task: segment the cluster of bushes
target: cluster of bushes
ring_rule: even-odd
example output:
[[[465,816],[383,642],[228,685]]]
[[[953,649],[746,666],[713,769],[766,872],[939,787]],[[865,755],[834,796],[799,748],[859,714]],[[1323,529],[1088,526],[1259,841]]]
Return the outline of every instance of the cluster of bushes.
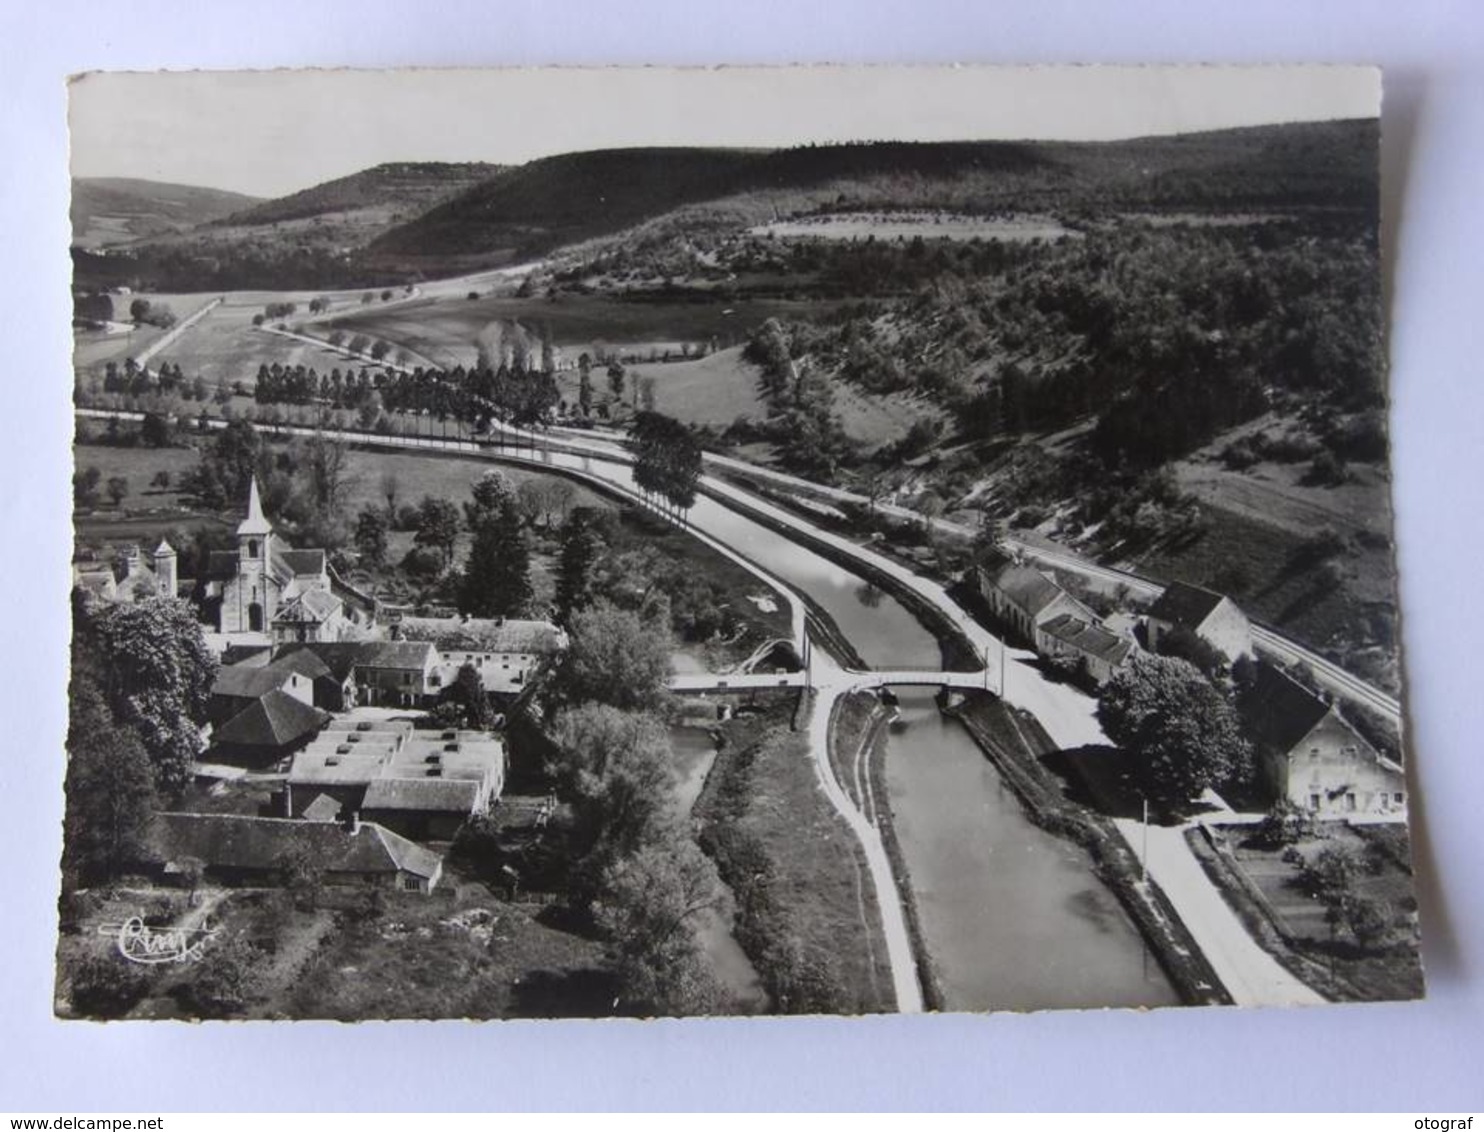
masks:
[[[779,896],[778,870],[766,842],[743,825],[750,799],[755,795],[755,766],[766,745],[787,742],[788,730],[778,725],[749,738],[743,746],[722,749],[706,791],[700,842],[735,899],[734,935],[756,969],[780,1014],[837,1014],[858,1011],[861,1005],[849,999],[834,956],[802,940]]]

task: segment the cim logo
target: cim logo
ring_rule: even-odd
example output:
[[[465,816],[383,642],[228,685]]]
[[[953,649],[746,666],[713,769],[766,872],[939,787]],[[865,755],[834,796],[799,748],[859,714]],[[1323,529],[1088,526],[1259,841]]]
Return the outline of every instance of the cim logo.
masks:
[[[137,915],[121,923],[100,925],[99,934],[114,938],[119,954],[128,961],[147,965],[193,962],[202,958],[207,944],[218,934],[219,928],[188,928],[176,927],[161,929],[151,928]]]

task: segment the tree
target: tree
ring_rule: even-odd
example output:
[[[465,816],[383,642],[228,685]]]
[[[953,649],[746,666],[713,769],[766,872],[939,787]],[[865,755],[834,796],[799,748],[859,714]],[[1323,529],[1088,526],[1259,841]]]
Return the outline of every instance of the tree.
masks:
[[[1137,654],[1104,685],[1097,709],[1098,719],[1110,739],[1134,758],[1142,787],[1151,800],[1166,807],[1179,807],[1211,786],[1248,770],[1251,756],[1250,745],[1242,734],[1234,707],[1190,662],[1174,658]]]
[[[494,713],[480,673],[474,665],[466,663],[460,667],[454,680],[445,687],[439,697],[440,705],[449,705],[457,709],[465,727],[482,730],[490,728],[494,722]]]
[[[645,846],[631,856],[617,861],[607,869],[596,919],[613,940],[621,996],[632,1011],[666,1015],[705,1014],[719,1006],[720,990],[706,963],[696,930],[701,914],[720,905],[725,897],[712,863],[688,838],[675,835],[666,843]]]
[[[476,528],[458,593],[458,605],[461,612],[477,617],[520,617],[528,611],[533,594],[529,576],[529,550],[526,534],[513,507],[494,518],[487,518]]]
[[[459,530],[459,511],[452,502],[425,495],[418,509],[418,523],[414,541],[417,546],[434,548],[442,554],[445,566],[452,561],[455,543]]]
[[[163,469],[155,473],[150,482],[151,487],[163,491],[168,490],[171,482],[171,477],[168,470]]]
[[[677,508],[686,509],[693,505],[702,468],[701,450],[690,430],[678,421],[658,413],[641,411],[635,418],[632,431],[635,446],[634,483],[644,491],[658,495]]]
[[[133,299],[130,305],[130,318],[137,323],[144,322],[149,316],[151,309],[151,304],[149,300],[142,297]]]
[[[67,754],[64,866],[85,882],[94,878],[112,878],[120,866],[138,861],[146,842],[155,801],[150,759],[134,730],[119,725],[94,679],[83,671],[74,677],[70,688]]]
[[[107,493],[112,504],[117,508],[129,492],[129,482],[126,476],[112,476],[107,480],[106,487]]]
[[[160,448],[172,446],[173,441],[173,428],[169,418],[155,412],[146,412],[143,417],[140,429],[140,442],[147,447]]]
[[[571,704],[595,701],[628,710],[664,710],[668,705],[672,646],[667,603],[646,617],[637,612],[620,609],[603,599],[573,614],[569,623],[569,646],[552,684],[557,694]]]
[[[588,353],[584,352],[578,358],[579,376],[579,403],[584,416],[591,416],[593,401],[593,387],[591,371],[591,359]]]
[[[379,567],[384,563],[388,545],[388,527],[385,513],[378,509],[366,508],[359,513],[354,534],[354,543],[364,562],[371,567]]]
[[[99,487],[102,477],[101,471],[95,466],[89,466],[74,473],[73,480],[74,506],[79,509],[88,509],[96,506],[99,501]]]
[[[69,1000],[74,1011],[83,1016],[94,1018],[120,1018],[127,1014],[148,992],[151,980],[149,971],[140,965],[132,963],[110,951],[101,954],[91,953],[80,959],[69,971]]]
[[[595,525],[595,515],[589,508],[580,508],[572,513],[562,531],[555,597],[558,623],[567,624],[573,613],[590,605],[595,598],[596,566],[606,546]]]
[[[213,943],[204,958],[192,968],[193,978],[181,985],[179,993],[183,1005],[198,1017],[210,1019],[226,1018],[242,1013],[255,993],[263,958],[262,953],[241,934],[233,934]]]
[[[396,472],[389,469],[382,472],[380,479],[380,487],[382,496],[386,499],[387,505],[386,511],[389,523],[394,522],[397,515],[397,501],[400,490],[400,481]]]
[[[558,713],[550,731],[556,752],[546,769],[573,801],[572,837],[575,866],[574,882],[584,895],[594,891],[605,869],[618,860],[663,837],[672,821],[674,784],[673,753],[663,722],[648,713],[625,711],[600,703],[587,703]]]
[[[134,729],[150,758],[156,791],[167,799],[177,798],[191,777],[191,765],[202,746],[200,725],[204,722],[218,661],[207,645],[191,605],[172,597],[149,597],[130,604],[101,604],[84,597],[74,604],[74,663],[94,676],[116,719]]]

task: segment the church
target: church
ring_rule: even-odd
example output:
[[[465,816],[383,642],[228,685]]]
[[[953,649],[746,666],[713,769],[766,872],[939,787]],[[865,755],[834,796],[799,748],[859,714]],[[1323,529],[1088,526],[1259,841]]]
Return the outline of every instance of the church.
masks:
[[[256,478],[251,483],[246,516],[235,531],[236,549],[212,552],[208,558],[202,590],[203,609],[214,614],[218,632],[232,642],[271,644],[322,642],[360,639],[370,634],[374,625],[375,600],[345,583],[335,572],[324,549],[293,549],[277,538],[263,510]]]

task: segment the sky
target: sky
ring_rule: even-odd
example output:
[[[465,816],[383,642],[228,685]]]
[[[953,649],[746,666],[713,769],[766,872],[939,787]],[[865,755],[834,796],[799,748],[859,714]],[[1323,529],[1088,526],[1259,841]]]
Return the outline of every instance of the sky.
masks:
[[[275,197],[388,161],[483,161],[509,165],[560,152],[643,145],[780,146],[850,140],[1111,139],[1287,121],[1377,116],[1380,108],[1380,72],[1363,67],[817,67],[766,68],[556,68],[491,70],[94,72],[72,78],[69,88],[72,174],[81,177],[135,177]]]

